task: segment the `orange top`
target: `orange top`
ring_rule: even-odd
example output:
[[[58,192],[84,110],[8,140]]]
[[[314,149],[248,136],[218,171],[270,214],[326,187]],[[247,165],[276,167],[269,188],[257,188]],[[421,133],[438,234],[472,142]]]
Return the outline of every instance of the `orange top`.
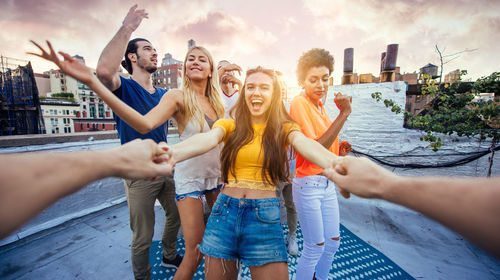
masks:
[[[332,121],[327,114],[323,105],[320,100],[319,103],[320,111],[307,97],[299,95],[292,100],[290,107],[290,115],[294,121],[298,123],[301,128],[302,133],[307,137],[317,140],[324,134],[331,124]],[[304,158],[299,154],[297,154],[296,161],[296,177],[302,177],[320,174],[323,170],[323,169],[315,165]],[[337,136],[332,145],[328,150],[337,155],[339,155],[339,141]]]

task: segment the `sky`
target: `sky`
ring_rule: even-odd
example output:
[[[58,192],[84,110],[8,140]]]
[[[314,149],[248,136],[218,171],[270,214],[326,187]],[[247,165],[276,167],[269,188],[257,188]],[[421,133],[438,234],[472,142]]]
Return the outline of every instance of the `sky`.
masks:
[[[56,67],[36,57],[28,56],[24,52],[37,50],[29,43],[30,39],[40,42],[50,40],[56,49],[83,56],[89,66],[95,68],[101,51],[117,31],[129,8],[136,3],[150,14],[131,36],[148,38],[158,50],[160,63],[165,53],[171,53],[177,60],[183,60],[186,54],[188,40],[192,39],[209,50],[216,61],[225,59],[238,64],[244,69],[258,65],[281,70],[289,86],[297,86],[295,71],[297,62],[302,53],[312,48],[324,48],[331,52],[335,58],[334,83],[339,85],[343,70],[343,54],[345,48],[354,48],[354,71],[360,74],[371,73],[378,77],[380,66],[380,57],[389,44],[399,44],[397,64],[403,72],[412,73],[428,63],[439,65],[439,57],[435,49],[435,44],[448,55],[467,50],[455,59],[444,65],[444,74],[456,69],[466,69],[470,73],[466,78],[475,79],[500,70],[500,0],[441,0],[437,1],[417,0],[398,1],[394,0],[220,0],[216,1],[190,0],[135,1],[123,0],[58,0],[0,0],[0,54],[7,57],[31,61],[34,69],[37,74]]]

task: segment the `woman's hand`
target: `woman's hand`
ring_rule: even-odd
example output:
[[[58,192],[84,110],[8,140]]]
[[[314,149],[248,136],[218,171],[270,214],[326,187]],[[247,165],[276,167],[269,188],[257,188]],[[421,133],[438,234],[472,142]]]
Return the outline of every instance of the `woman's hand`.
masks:
[[[72,57],[68,54],[63,52],[58,52],[62,57],[63,55],[64,61],[60,60],[57,54],[54,50],[50,42],[46,41],[49,48],[50,53],[48,52],[38,44],[31,40],[34,45],[40,49],[41,54],[29,52],[26,54],[34,55],[40,57],[44,59],[52,62],[57,65],[62,72],[88,85],[95,77],[91,69],[87,67],[80,61]]]
[[[349,113],[351,112],[351,110],[352,96],[344,95],[343,94],[339,92],[340,93],[335,93],[334,101],[336,105],[340,111],[345,111]]]
[[[348,154],[352,151],[352,147],[350,143],[346,140],[345,140],[341,142],[339,146],[339,154],[340,156],[344,156]]]

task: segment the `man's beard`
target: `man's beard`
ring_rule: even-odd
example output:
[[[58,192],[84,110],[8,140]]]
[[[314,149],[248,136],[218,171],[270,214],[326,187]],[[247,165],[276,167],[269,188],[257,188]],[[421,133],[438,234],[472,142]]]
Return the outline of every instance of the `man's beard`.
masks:
[[[141,62],[141,58],[137,53],[137,60],[138,64],[137,65],[141,68],[147,71],[148,73],[152,74],[157,71],[157,66],[150,66],[144,67]]]

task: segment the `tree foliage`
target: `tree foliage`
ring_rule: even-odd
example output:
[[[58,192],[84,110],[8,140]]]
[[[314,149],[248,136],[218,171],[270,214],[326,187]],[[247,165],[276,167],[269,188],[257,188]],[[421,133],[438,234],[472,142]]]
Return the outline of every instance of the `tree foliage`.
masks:
[[[74,100],[74,94],[69,92],[58,92],[60,93],[55,93],[51,94],[51,98],[58,98],[67,99],[69,101],[73,102]]]
[[[472,84],[469,90],[463,91],[458,91],[462,81],[461,77],[467,74],[467,71],[462,71],[458,80],[451,83],[440,84],[428,76],[424,76],[424,83],[421,89],[422,94],[430,96],[432,101],[426,106],[423,113],[418,114],[414,114],[404,111],[405,118],[409,127],[421,129],[427,133],[419,140],[429,142],[433,150],[437,152],[442,145],[441,139],[437,133],[449,135],[455,134],[459,136],[468,136],[466,137],[479,136],[482,141],[490,137],[492,143],[492,148],[499,141],[500,137],[499,131],[500,121],[498,117],[500,113],[500,107],[491,100],[486,101],[480,98],[480,93],[493,93],[497,96],[500,96],[500,72],[495,72],[488,76],[480,78]],[[400,113],[404,110],[392,100],[388,99],[383,99],[384,106],[391,108],[391,112]],[[379,102],[382,101],[381,92],[375,92],[371,96]]]

